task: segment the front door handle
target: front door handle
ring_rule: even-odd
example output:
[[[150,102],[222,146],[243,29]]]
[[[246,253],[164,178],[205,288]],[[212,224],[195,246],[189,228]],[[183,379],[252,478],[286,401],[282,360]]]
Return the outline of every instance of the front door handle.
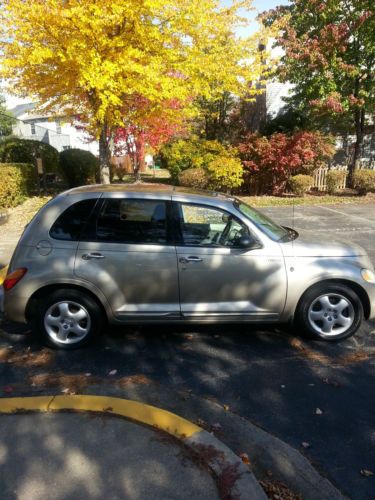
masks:
[[[96,252],[91,252],[93,253],[84,254],[82,255],[82,259],[84,260],[99,259],[103,259],[106,257],[100,253]]]
[[[179,262],[182,264],[186,264],[190,262],[196,262],[194,263],[201,262],[202,262],[203,259],[199,257],[195,256],[191,256],[187,257],[183,257],[179,258]]]

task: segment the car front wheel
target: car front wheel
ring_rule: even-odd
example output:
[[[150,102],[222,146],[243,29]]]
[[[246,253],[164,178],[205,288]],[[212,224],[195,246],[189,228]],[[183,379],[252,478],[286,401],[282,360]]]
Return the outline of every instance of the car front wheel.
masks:
[[[81,347],[91,341],[100,331],[103,321],[103,316],[99,306],[94,299],[80,291],[69,289],[55,290],[52,294],[43,298],[39,301],[34,322],[34,330],[43,340],[48,345],[52,347],[66,350]]]
[[[331,283],[321,283],[313,287],[304,294],[297,309],[296,317],[297,325],[303,329],[310,337],[327,341],[338,341],[349,337],[356,333],[360,326],[364,316],[362,302],[356,293],[350,288],[344,285]]]

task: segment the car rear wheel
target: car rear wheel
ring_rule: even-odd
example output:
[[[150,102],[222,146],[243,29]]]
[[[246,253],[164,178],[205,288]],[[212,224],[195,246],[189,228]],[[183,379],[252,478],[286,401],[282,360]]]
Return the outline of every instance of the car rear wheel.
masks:
[[[338,341],[352,336],[359,328],[363,319],[363,308],[361,300],[355,292],[350,288],[344,285],[332,283],[321,283],[308,290],[303,296],[297,309],[296,318],[297,324],[306,333],[311,337],[328,341]]]
[[[44,297],[39,301],[33,323],[35,333],[42,337],[43,341],[48,345],[52,347],[66,350],[78,348],[87,344],[100,332],[103,322],[103,315],[101,310],[95,300],[83,292],[71,289],[63,289],[55,291],[49,295]]]

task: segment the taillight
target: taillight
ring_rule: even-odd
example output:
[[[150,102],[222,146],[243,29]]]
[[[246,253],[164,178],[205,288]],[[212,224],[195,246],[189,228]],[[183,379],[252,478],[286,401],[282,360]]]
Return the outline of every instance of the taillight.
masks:
[[[7,275],[3,283],[3,287],[5,291],[7,291],[13,288],[23,277],[26,273],[27,272],[27,268],[19,268],[12,272]]]

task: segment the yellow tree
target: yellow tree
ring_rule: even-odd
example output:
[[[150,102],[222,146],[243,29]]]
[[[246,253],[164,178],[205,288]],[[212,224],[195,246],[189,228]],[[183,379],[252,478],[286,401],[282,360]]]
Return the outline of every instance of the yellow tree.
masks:
[[[82,114],[86,119],[91,133],[99,140],[102,181],[108,182],[109,143],[115,128],[123,126],[124,118],[137,121],[137,113],[132,109],[128,117],[127,103],[134,103],[135,98],[140,97],[148,102],[153,113],[167,101],[177,100],[187,105],[181,107],[179,112],[186,112],[196,96],[211,99],[225,91],[239,95],[249,94],[248,82],[257,82],[263,69],[258,59],[256,39],[238,39],[235,34],[237,27],[246,22],[240,15],[240,10],[250,8],[252,0],[234,0],[230,7],[222,7],[220,0],[3,0],[0,14],[2,19],[0,76],[8,82],[11,91],[15,94],[32,98],[46,111],[63,113],[67,116]]]

